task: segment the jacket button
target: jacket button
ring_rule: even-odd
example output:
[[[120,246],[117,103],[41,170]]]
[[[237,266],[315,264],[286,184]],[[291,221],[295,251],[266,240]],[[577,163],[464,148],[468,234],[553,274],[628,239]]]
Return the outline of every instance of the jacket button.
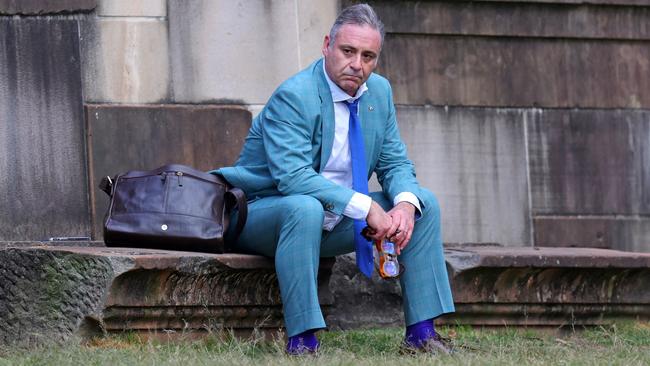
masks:
[[[330,211],[335,207],[330,203],[329,203],[327,204],[326,204],[325,208]]]

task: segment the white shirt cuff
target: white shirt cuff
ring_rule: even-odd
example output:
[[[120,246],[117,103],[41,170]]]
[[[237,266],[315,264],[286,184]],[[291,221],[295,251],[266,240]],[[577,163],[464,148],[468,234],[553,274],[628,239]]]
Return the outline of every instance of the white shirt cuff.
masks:
[[[421,208],[419,202],[419,200],[413,193],[409,192],[402,192],[395,196],[393,203],[394,206],[401,202],[406,202],[410,203],[416,207],[417,211],[415,215],[417,219],[422,216]]]
[[[353,219],[358,220],[365,220],[369,212],[372,202],[372,200],[370,196],[355,192],[346,206],[342,214]]]

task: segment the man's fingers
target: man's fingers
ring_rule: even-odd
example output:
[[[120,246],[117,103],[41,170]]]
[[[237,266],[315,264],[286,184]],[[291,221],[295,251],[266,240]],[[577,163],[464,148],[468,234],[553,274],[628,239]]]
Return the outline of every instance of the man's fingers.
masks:
[[[383,234],[374,230],[369,227],[366,227],[362,233],[366,239],[370,240],[371,241],[384,239],[386,237],[385,234]]]
[[[406,219],[404,224],[403,229],[397,236],[398,237],[395,243],[399,247],[399,252],[407,246],[411,239],[414,227],[414,221]]]
[[[399,224],[397,228],[397,230],[394,235],[399,244],[403,244],[402,243],[406,238],[408,234],[412,229],[410,225],[409,224],[408,219],[403,215],[399,214],[395,216],[397,216],[397,220],[399,220]]]
[[[400,218],[396,217],[392,217],[392,224],[388,231],[386,236],[390,238],[394,238],[396,234],[402,224],[402,220]]]
[[[380,226],[374,229],[371,235],[374,239],[382,239],[387,237],[390,230],[391,225],[385,225],[384,227]]]
[[[374,230],[373,238],[382,238],[386,237],[390,230],[393,226],[393,221],[392,217],[385,212],[377,203],[373,201],[371,205],[371,208],[366,219],[368,226]]]
[[[392,240],[393,243],[395,244],[397,255],[399,255],[401,254],[401,250],[406,246],[405,237],[400,235],[400,237],[401,238]]]
[[[412,234],[412,232],[408,232],[405,237],[400,246],[400,250],[401,249],[405,248],[410,241]]]
[[[374,240],[380,240],[386,238],[395,244],[397,255],[401,254],[401,250],[405,248],[409,242],[411,238],[414,226],[414,219],[412,213],[411,213],[401,205],[395,207],[387,213],[391,220],[390,224],[386,226],[378,225],[375,227],[375,231],[372,236]]]
[[[395,230],[389,238],[393,240],[395,242],[401,241],[404,237],[405,233],[405,229],[400,224]]]

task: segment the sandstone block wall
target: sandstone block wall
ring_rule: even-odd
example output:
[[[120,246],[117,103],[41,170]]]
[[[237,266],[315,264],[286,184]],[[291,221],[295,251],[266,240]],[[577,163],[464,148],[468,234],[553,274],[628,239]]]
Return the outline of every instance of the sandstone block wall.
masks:
[[[83,86],[85,103],[157,103],[169,100],[170,90],[170,68],[167,11],[166,1],[99,1],[96,13],[82,24]]]
[[[320,1],[278,0],[231,1],[213,0],[181,1],[142,0],[128,1],[99,0],[95,18],[83,24],[84,81],[85,101],[95,103],[215,103],[234,102],[258,111],[278,84],[319,57],[323,38],[337,14],[339,3],[335,0]]]
[[[324,34],[337,14],[336,1],[305,1],[291,0],[269,1],[205,1],[169,1],[169,24],[173,89],[173,99],[178,102],[203,102],[215,100],[235,100],[247,104],[264,104],[273,91],[281,82],[319,57]]]
[[[648,52],[650,5],[644,1],[412,1],[371,1],[386,24],[387,36],[378,71],[392,81],[402,132],[422,183],[437,194],[442,204],[445,243],[494,242],[509,246],[584,246],[649,251],[648,155],[643,141],[650,139],[646,116],[650,99]],[[276,85],[320,56],[322,41],[339,8],[352,1],[267,1],[173,0],[22,2],[0,1],[3,30],[0,40],[7,51],[0,60],[0,73],[7,76],[0,88],[7,109],[22,119],[24,125],[7,127],[17,118],[3,124],[4,167],[13,168],[34,150],[48,149],[47,159],[31,159],[37,163],[18,171],[25,186],[5,184],[2,193],[44,192],[48,186],[60,189],[66,205],[56,203],[56,196],[41,211],[39,193],[11,203],[12,216],[3,221],[0,240],[39,239],[45,235],[90,234],[88,185],[78,177],[89,176],[93,150],[83,137],[85,120],[79,105],[119,104],[128,105],[179,104],[190,112],[192,104],[235,104],[257,114]],[[28,43],[30,31],[56,38],[42,47],[26,47],[34,54],[21,56],[12,50],[14,32]],[[26,69],[47,70],[35,61],[56,61],[44,85]],[[12,87],[29,85],[34,94],[14,104]],[[134,127],[132,133],[142,140],[152,140],[149,131]],[[38,226],[19,228],[35,210]],[[178,120],[181,125],[193,118],[189,112]],[[67,218],[53,223],[53,215]],[[57,33],[65,25],[69,30]]]
[[[495,242],[509,246],[571,246],[611,248],[636,251],[650,251],[648,196],[650,185],[647,146],[650,136],[647,124],[650,104],[650,46],[650,3],[646,1],[512,1],[370,1],[386,24],[387,36],[378,71],[391,79],[403,137],[407,141],[421,182],[438,195],[441,203],[444,242]]]
[[[51,236],[74,235],[85,235],[89,232],[87,172],[84,150],[83,107],[81,83],[81,65],[79,47],[80,40],[78,19],[63,16],[25,17],[0,16],[0,168],[3,172],[0,176],[0,240],[41,240]]]

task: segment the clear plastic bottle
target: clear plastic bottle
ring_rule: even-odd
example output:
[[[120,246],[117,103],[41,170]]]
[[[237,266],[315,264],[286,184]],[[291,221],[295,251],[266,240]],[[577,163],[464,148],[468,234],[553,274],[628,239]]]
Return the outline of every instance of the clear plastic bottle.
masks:
[[[393,278],[398,277],[400,273],[400,269],[397,257],[396,251],[395,244],[390,241],[384,239],[382,240],[375,240],[375,244],[377,251],[379,255],[379,273],[382,278]]]

